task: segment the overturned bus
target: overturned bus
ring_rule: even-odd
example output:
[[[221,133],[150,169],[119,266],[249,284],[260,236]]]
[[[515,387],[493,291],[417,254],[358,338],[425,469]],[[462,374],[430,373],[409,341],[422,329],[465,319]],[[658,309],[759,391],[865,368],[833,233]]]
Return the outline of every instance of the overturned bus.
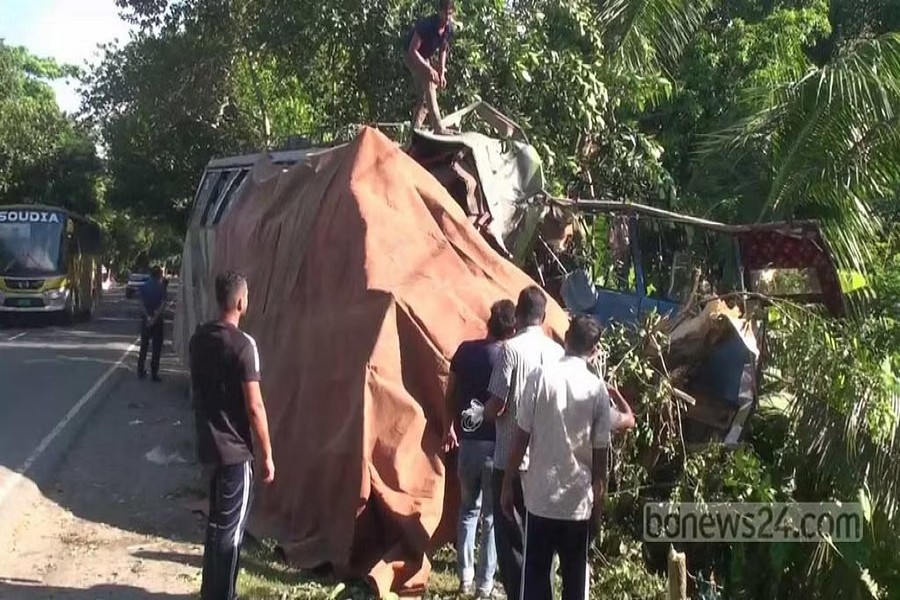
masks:
[[[819,304],[835,317],[845,314],[846,302],[837,268],[819,226],[813,221],[743,225],[730,225],[637,204],[583,199],[554,199],[547,196],[540,158],[519,126],[491,107],[479,102],[445,118],[446,124],[459,127],[465,118],[477,117],[501,138],[470,131],[446,136],[415,130],[405,152],[439,182],[493,249],[532,277],[570,313],[592,313],[603,323],[637,323],[651,310],[665,316],[706,314],[706,319],[733,320],[733,335],[720,335],[692,368],[691,389],[685,391],[697,400],[686,416],[686,435],[694,442],[712,441],[739,442],[746,420],[755,408],[761,368],[765,361],[765,315],[763,298],[786,298],[797,302]],[[201,177],[186,237],[182,265],[182,307],[174,340],[181,356],[186,356],[186,341],[198,322],[211,317],[210,272],[217,227],[247,183],[250,170],[262,160],[286,170],[333,149],[306,149],[212,159]],[[699,323],[681,322],[681,334]],[[727,303],[728,311],[714,301]]]
[[[502,141],[476,132],[445,136],[416,132],[405,151],[376,129],[364,127],[350,143],[329,147],[212,159],[200,179],[185,240],[175,328],[176,350],[186,362],[188,339],[198,324],[213,317],[212,276],[227,267],[243,270],[253,286],[246,326],[259,345],[277,463],[287,465],[273,487],[261,491],[254,530],[277,538],[291,561],[301,567],[330,566],[339,576],[367,576],[382,597],[389,591],[421,593],[430,575],[430,553],[452,537],[457,494],[443,450],[444,394],[450,358],[461,341],[484,335],[490,305],[499,298],[513,298],[536,279],[549,291],[547,332],[560,339],[567,328],[567,311],[596,314],[602,322],[635,322],[645,311],[675,312],[687,297],[702,297],[705,307],[711,294],[771,292],[805,274],[819,283],[807,298],[829,299],[834,270],[820,236],[811,228],[737,229],[637,206],[555,201],[547,198],[539,158],[515,124],[483,104],[453,118],[476,114],[507,135]],[[730,324],[701,359],[687,391],[695,397],[693,439],[737,440],[756,401],[762,332],[751,313],[703,310],[699,315]],[[573,253],[568,215],[577,215],[602,240],[589,268]],[[687,320],[671,337],[689,339],[704,331]],[[815,259],[813,263],[785,258],[798,252]],[[565,227],[546,226],[562,214]],[[704,255],[710,247],[721,248],[722,254]]]
[[[462,340],[484,337],[491,305],[501,298],[514,298],[532,280],[497,253],[435,177],[376,129],[363,128],[353,142],[332,148],[213,161],[202,178],[185,243],[175,327],[177,348],[184,361],[189,338],[196,324],[216,315],[211,291],[213,274],[234,268],[246,274],[251,284],[249,310],[243,323],[258,345],[275,462],[282,465],[275,483],[260,490],[250,531],[278,539],[290,562],[302,567],[326,566],[343,576],[367,576],[382,597],[391,590],[418,593],[427,585],[431,553],[453,537],[458,496],[452,463],[442,450],[445,422],[444,397],[450,358]],[[563,309],[551,301],[546,325],[549,333],[561,338],[568,323]]]

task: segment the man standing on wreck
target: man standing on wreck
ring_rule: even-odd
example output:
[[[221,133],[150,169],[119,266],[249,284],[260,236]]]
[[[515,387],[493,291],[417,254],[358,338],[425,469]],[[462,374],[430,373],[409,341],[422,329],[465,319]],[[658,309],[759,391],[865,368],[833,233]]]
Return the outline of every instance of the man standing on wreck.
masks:
[[[414,130],[421,127],[428,112],[433,132],[445,135],[446,131],[441,124],[441,115],[437,97],[437,87],[446,88],[446,67],[450,44],[453,34],[454,0],[439,0],[439,9],[437,13],[416,23],[406,36],[404,62],[412,74],[416,95],[416,101],[412,116],[412,126]],[[437,69],[433,59],[436,52],[438,54]]]

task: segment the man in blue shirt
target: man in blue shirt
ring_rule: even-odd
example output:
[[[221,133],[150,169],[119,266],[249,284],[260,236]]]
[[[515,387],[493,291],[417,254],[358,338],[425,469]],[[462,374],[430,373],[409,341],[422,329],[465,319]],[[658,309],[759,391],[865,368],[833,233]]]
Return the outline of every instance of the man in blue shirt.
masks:
[[[495,448],[495,429],[493,423],[483,420],[483,408],[489,397],[488,385],[503,342],[515,333],[515,305],[509,300],[500,300],[491,307],[487,338],[463,342],[452,358],[447,392],[445,450],[449,451],[458,446],[458,473],[461,495],[461,502],[458,524],[457,551],[460,592],[465,595],[475,592],[478,598],[489,598],[493,590],[497,561],[493,524],[493,495],[492,490],[493,456]],[[476,531],[481,515],[481,531],[479,553],[476,561]]]
[[[163,314],[167,306],[167,293],[166,286],[162,280],[162,270],[158,265],[151,269],[151,278],[146,281],[139,291],[141,315],[142,319],[140,349],[138,361],[138,376],[143,379],[146,375],[145,365],[148,348],[152,343],[151,373],[153,381],[160,381],[159,372],[161,351],[163,342],[164,324]]]
[[[453,33],[454,0],[439,0],[439,12],[416,23],[407,36],[404,60],[413,77],[417,98],[412,117],[412,128],[416,129],[421,127],[428,112],[433,132],[443,134],[448,133],[441,123],[441,116],[437,98],[437,87],[446,88],[446,66],[450,43]],[[435,68],[434,57],[437,52],[439,65]]]

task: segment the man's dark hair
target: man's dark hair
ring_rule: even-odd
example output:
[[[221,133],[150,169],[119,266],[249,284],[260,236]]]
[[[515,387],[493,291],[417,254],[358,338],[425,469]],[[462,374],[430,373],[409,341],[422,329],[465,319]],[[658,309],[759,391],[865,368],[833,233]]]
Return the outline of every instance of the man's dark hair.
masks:
[[[237,303],[244,289],[248,285],[244,276],[234,271],[228,271],[217,276],[215,282],[215,290],[217,303],[222,310],[233,310],[237,307]]]
[[[516,328],[515,305],[511,300],[504,299],[494,303],[491,308],[491,312],[488,322],[488,331],[493,338],[499,340],[504,340],[510,338],[515,332]]]
[[[439,0],[438,5],[439,12],[449,12],[455,10],[455,4],[454,0]]]
[[[589,357],[600,340],[602,331],[600,325],[593,317],[586,315],[578,315],[571,319],[569,328],[566,335],[566,345],[569,352],[578,356]]]
[[[160,279],[162,276],[162,271],[161,267],[157,265],[152,267],[150,272],[151,276],[155,279]]]
[[[516,317],[523,323],[527,325],[538,325],[543,323],[545,317],[547,300],[543,291],[538,286],[530,286],[521,291],[519,296],[516,308]]]

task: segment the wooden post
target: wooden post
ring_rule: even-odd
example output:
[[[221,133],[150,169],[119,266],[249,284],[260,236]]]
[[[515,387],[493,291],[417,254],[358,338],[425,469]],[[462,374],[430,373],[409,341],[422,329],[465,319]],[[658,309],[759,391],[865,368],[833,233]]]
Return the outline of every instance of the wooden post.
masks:
[[[671,545],[668,557],[668,591],[667,600],[687,600],[687,579],[686,558],[684,553],[676,552]]]

